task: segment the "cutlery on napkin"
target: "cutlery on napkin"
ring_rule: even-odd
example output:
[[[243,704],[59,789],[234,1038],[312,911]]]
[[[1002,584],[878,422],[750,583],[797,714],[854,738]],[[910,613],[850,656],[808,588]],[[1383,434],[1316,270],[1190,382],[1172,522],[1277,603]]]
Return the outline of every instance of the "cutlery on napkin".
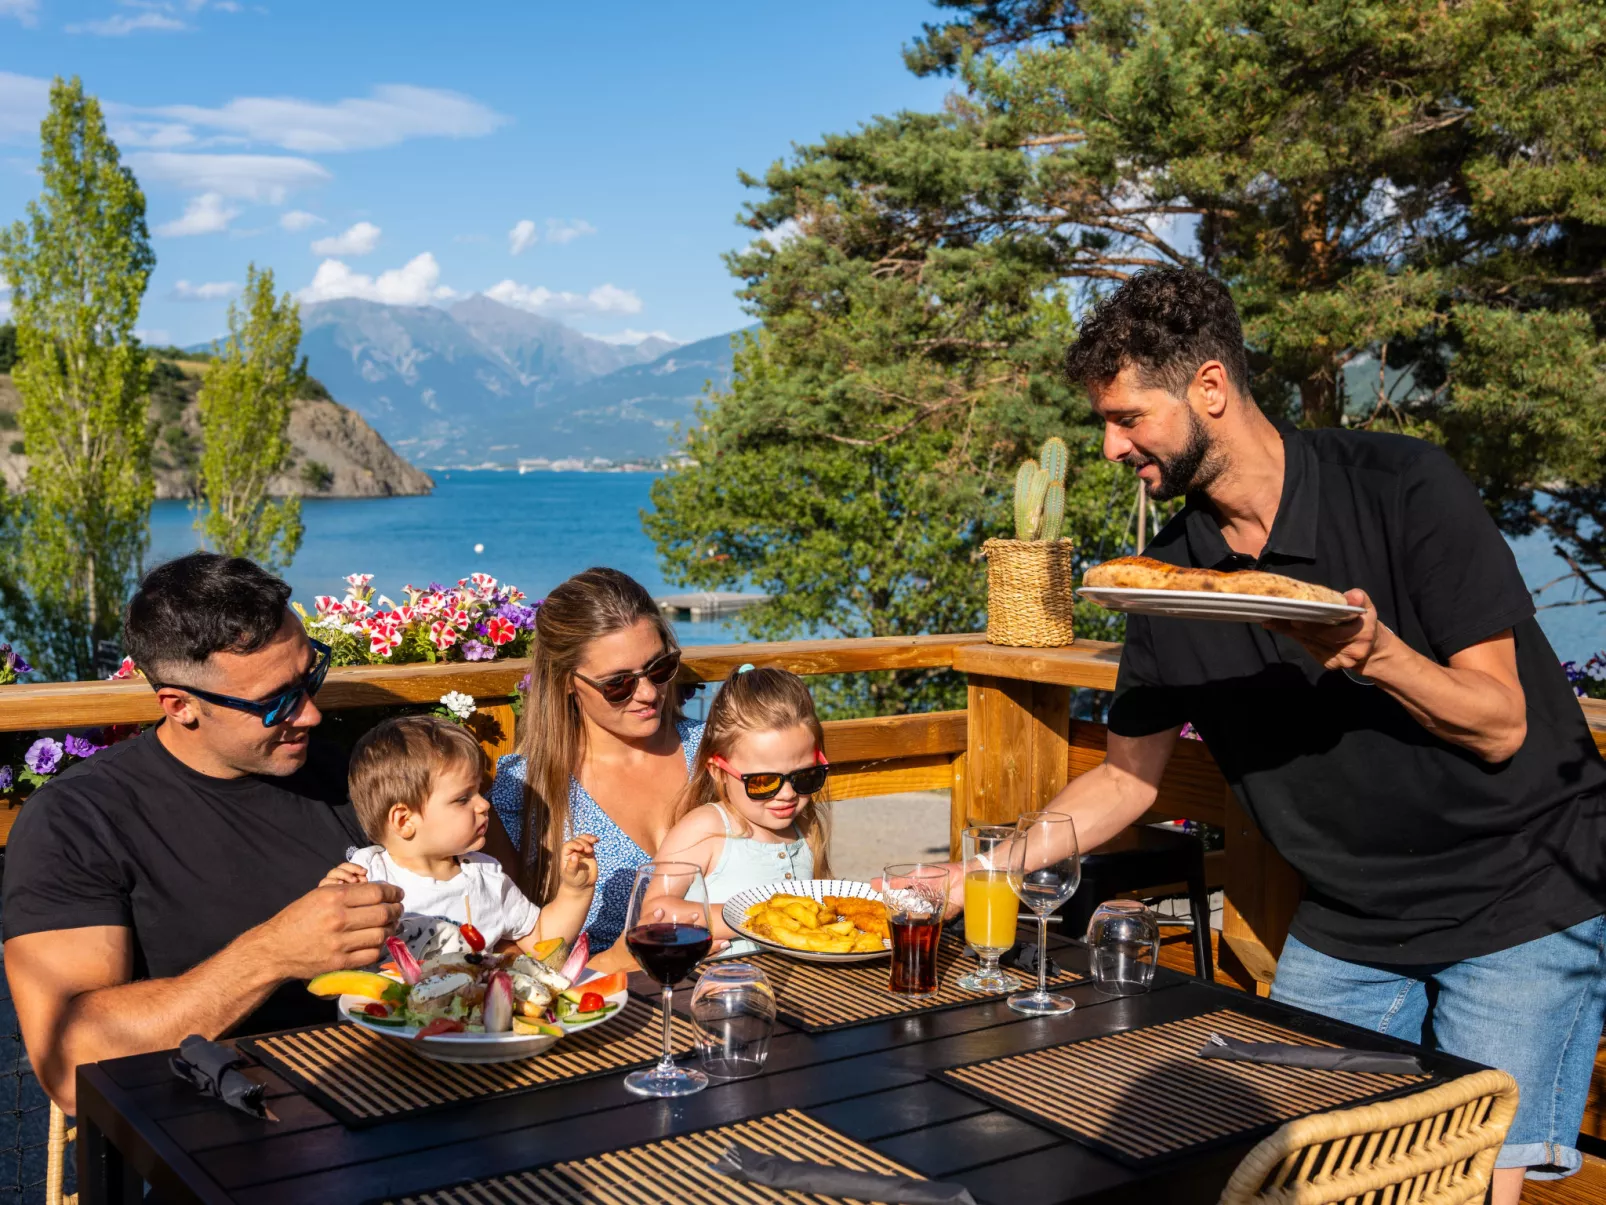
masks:
[[[734,1142],[711,1167],[717,1173],[749,1183],[777,1189],[887,1203],[891,1205],[975,1205],[974,1197],[961,1185],[793,1160],[764,1153]]]
[[[1423,1069],[1416,1056],[1400,1053],[1245,1041],[1213,1033],[1206,1045],[1199,1053],[1199,1057],[1375,1074],[1423,1074]]]
[[[1017,944],[1000,957],[1000,965],[1034,976],[1038,973],[1038,959],[1041,954],[1041,948],[1035,943],[1027,942]],[[1056,978],[1061,972],[1061,967],[1048,955],[1046,971],[1048,979]]]
[[[204,1095],[213,1097],[232,1107],[259,1119],[277,1121],[277,1117],[263,1103],[266,1085],[249,1079],[238,1069],[251,1061],[234,1049],[193,1034],[184,1038],[180,1045],[180,1053],[170,1059],[170,1065],[176,1076],[187,1081]]]

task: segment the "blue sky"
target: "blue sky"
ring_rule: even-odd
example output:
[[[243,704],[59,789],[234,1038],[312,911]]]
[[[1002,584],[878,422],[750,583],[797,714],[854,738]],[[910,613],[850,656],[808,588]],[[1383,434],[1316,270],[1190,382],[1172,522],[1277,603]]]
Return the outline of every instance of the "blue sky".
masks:
[[[0,222],[14,221],[37,190],[37,126],[50,76],[78,74],[107,107],[110,126],[145,189],[157,265],[141,319],[147,341],[191,344],[221,332],[228,295],[252,261],[308,300],[345,295],[414,304],[482,291],[608,338],[656,331],[690,341],[746,323],[719,255],[750,237],[734,220],[748,194],[735,179],[738,169],[758,172],[797,144],[888,111],[939,107],[948,82],[916,79],[903,68],[899,51],[936,12],[923,0],[812,0],[806,5],[735,3],[578,5],[535,2],[452,6],[268,0],[0,0]]]

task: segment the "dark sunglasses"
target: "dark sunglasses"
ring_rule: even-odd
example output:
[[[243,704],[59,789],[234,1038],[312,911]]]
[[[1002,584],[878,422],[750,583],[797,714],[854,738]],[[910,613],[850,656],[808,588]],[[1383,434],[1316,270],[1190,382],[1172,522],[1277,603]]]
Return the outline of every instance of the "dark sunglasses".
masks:
[[[662,654],[639,671],[617,673],[596,681],[575,671],[575,677],[596,689],[605,701],[611,704],[623,703],[633,696],[638,679],[644,678],[654,685],[661,686],[670,682],[678,674],[681,664],[681,652],[677,649]]]
[[[821,754],[816,754],[820,759],[819,764],[790,772],[766,772],[738,773],[721,757],[716,755],[709,760],[719,768],[740,779],[749,798],[758,802],[767,801],[777,796],[786,783],[790,782],[795,792],[801,796],[811,796],[822,790],[826,783],[830,767]]]
[[[262,701],[247,700],[174,683],[151,683],[154,689],[171,689],[180,690],[218,706],[259,716],[264,727],[272,727],[293,717],[304,700],[316,694],[323,684],[331,663],[331,650],[328,645],[309,637],[309,642],[315,653],[315,662],[300,681],[280,693]]]

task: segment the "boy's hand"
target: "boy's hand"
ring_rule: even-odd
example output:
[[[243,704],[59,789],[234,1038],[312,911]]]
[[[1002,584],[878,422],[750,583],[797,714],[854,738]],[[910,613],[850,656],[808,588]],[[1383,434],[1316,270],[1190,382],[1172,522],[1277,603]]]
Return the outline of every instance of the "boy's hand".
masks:
[[[572,891],[593,891],[598,878],[598,867],[593,850],[597,839],[593,834],[582,834],[565,843],[561,849],[560,880],[563,888]]]
[[[339,865],[326,874],[319,884],[320,887],[325,887],[349,884],[359,884],[367,881],[367,876],[364,868],[353,863],[345,862]]]

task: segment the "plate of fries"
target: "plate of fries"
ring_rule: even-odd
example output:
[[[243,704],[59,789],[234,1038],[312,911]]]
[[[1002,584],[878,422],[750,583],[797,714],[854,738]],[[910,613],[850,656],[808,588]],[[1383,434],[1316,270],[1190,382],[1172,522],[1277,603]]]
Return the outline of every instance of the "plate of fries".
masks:
[[[883,898],[869,883],[845,880],[790,880],[774,882],[736,894],[722,906],[722,917],[731,928],[765,948],[806,961],[829,963],[864,962],[886,957],[890,950],[890,930]]]

